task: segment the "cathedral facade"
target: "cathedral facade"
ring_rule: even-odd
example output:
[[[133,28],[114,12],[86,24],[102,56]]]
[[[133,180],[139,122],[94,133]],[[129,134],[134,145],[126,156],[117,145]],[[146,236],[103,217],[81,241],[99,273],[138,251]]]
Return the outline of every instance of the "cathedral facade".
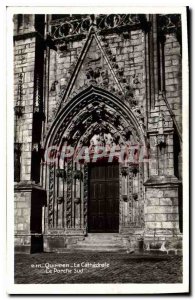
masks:
[[[38,251],[62,251],[80,240],[84,240],[90,234],[116,234],[127,239],[131,248],[136,249],[142,247],[147,251],[154,250],[175,249],[182,238],[182,67],[181,18],[180,14],[160,15],[135,14],[63,15],[19,15],[14,15],[14,103],[15,125],[14,148],[15,230],[15,251],[30,253]]]

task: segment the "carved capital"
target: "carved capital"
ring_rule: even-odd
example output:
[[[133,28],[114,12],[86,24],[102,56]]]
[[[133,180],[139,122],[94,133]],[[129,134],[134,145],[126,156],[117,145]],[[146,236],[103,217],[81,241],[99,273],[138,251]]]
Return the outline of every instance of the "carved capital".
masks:
[[[125,166],[121,168],[121,172],[122,176],[126,177],[128,174],[128,167],[125,167]]]
[[[128,201],[128,196],[126,195],[122,195],[123,201],[126,202]]]
[[[57,197],[58,204],[62,204],[64,202],[64,198],[62,197]]]
[[[138,194],[137,193],[133,193],[133,195],[132,195],[134,200],[137,201],[138,199]]]
[[[75,199],[74,197],[74,203],[79,204],[81,201],[80,197],[76,197]]]
[[[56,169],[56,177],[62,178],[66,178],[66,173],[64,169]]]
[[[75,171],[74,171],[73,175],[74,179],[82,180],[83,179],[83,175],[82,171],[78,170],[77,170]]]
[[[135,176],[136,176],[139,170],[139,166],[136,164],[132,164],[131,166],[130,164],[129,171]]]

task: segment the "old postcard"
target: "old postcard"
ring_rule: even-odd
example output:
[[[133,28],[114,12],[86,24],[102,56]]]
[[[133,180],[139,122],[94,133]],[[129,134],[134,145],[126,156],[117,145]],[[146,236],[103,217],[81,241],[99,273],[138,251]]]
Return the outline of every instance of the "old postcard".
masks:
[[[182,293],[189,291],[189,242],[188,123],[188,112],[189,106],[187,8],[183,7],[90,7],[7,7],[7,70],[8,74],[7,95],[8,157],[15,156],[8,163],[8,178],[14,178],[14,182],[8,181],[7,196],[8,218],[8,270],[9,278],[8,293],[13,294],[127,294]]]

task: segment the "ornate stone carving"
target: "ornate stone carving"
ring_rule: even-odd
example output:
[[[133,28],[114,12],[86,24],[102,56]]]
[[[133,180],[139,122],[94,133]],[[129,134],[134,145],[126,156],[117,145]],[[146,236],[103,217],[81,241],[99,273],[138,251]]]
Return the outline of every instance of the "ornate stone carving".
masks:
[[[138,194],[137,193],[133,193],[133,195],[132,195],[134,200],[137,201],[138,199]]]
[[[139,140],[137,129],[129,117],[128,113],[132,113],[122,109],[117,103],[116,101],[105,97],[105,90],[104,94],[92,92],[89,96],[86,96],[87,90],[85,93],[85,98],[78,101],[73,100],[71,109],[63,115],[61,115],[61,121],[53,131],[55,133],[51,141],[52,145],[56,144],[61,147],[65,141],[69,145],[74,145],[76,146],[79,141],[85,143],[93,140],[95,134],[96,136],[94,144],[99,141],[104,145],[120,144],[123,142]],[[80,195],[75,195],[73,185],[74,179],[81,180],[80,171],[76,177],[76,172],[73,172],[73,166],[72,161],[68,160],[67,163],[67,181],[64,190],[63,199],[56,197],[56,203],[59,204],[64,202],[65,222],[65,227],[70,228],[74,227],[74,208],[78,208],[81,207],[81,216],[83,214],[82,226],[87,227],[87,212],[88,190],[88,166],[86,165],[80,169],[84,170],[83,175],[83,186],[81,185]],[[129,184],[128,181],[129,177],[128,172],[125,176],[125,170],[120,169],[120,180],[125,177],[125,193],[120,195],[120,209],[124,209],[130,210],[129,202],[132,202],[133,198],[132,193],[130,194]],[[129,222],[129,215],[124,222]],[[58,168],[55,173],[58,177]],[[63,175],[60,168],[59,174]],[[130,176],[134,176],[133,172]],[[49,196],[50,198],[51,193],[50,191]],[[97,137],[99,138],[97,142]]]
[[[89,83],[95,84],[99,83],[98,84],[105,86],[108,86],[109,82],[108,70],[102,70],[102,68],[101,67],[97,67],[93,68],[91,67],[87,69],[86,76],[89,81]]]
[[[138,172],[138,165],[136,164],[131,164],[129,168],[129,171],[132,172],[133,175],[136,176]]]
[[[48,222],[49,228],[52,228],[54,224],[54,164],[51,164],[49,167],[49,192],[48,209]]]
[[[23,94],[23,79],[24,75],[23,73],[19,73],[18,78],[18,91],[16,105],[14,109],[15,110],[15,114],[17,117],[21,117],[23,115],[24,111],[24,106],[22,106]]]
[[[90,141],[90,145],[93,146],[113,146],[114,140],[112,136],[109,132],[104,129],[102,129],[100,128],[99,132],[93,135]]]
[[[129,210],[129,222],[132,223],[133,221],[133,205],[132,207],[133,201],[133,196],[132,198],[133,190],[133,177],[131,171],[130,173],[130,169],[129,168],[129,173],[128,177],[129,181],[128,188],[129,186],[129,208],[128,206]]]
[[[125,176],[125,178],[128,174],[128,167],[124,166],[126,167],[121,167],[121,172],[122,176]]]
[[[88,166],[86,163],[84,166],[84,189],[83,204],[83,211],[84,223],[84,227],[87,228],[87,211],[88,195]]]
[[[87,69],[86,75],[88,79],[88,82],[85,81],[85,85],[91,84],[101,86],[111,92],[118,96],[122,101],[127,101],[129,106],[133,106],[137,104],[136,100],[131,98],[134,98],[133,93],[128,87],[129,84],[124,76],[124,69],[118,66],[116,62],[116,55],[114,55],[109,47],[105,47],[108,44],[104,43],[105,52],[103,51],[104,56],[108,55],[109,59],[105,58],[108,64],[110,71],[106,70],[102,70],[98,67],[92,67]],[[144,15],[100,15],[98,16],[94,16],[94,21],[95,22],[91,21],[91,16],[87,16],[86,19],[90,20],[90,26],[95,27],[98,31],[98,26],[104,22],[109,24],[113,24],[108,26],[106,30],[114,28],[118,28],[118,26],[133,26],[136,24],[142,24],[146,19]],[[64,38],[68,38],[73,35],[80,35],[83,27],[81,22],[85,23],[84,19],[78,19],[78,20],[74,17],[68,18],[70,17],[66,16],[66,20],[61,20],[56,23],[56,21],[51,23],[53,27],[58,26],[57,31],[59,34],[59,40]],[[71,99],[81,91],[87,87],[85,86],[80,86],[72,91],[72,87],[70,83],[68,88],[66,84],[67,90],[62,88],[59,94],[58,103],[52,114],[57,114],[62,107],[64,106],[64,102],[70,101]],[[68,71],[70,80],[75,80],[76,75],[72,73],[77,74],[77,70],[81,70],[80,66],[78,62],[74,61],[70,67]],[[87,64],[97,60],[101,59],[98,53],[98,57],[93,60],[89,60]],[[111,80],[111,76],[115,76],[114,77],[116,84],[110,84]],[[118,21],[120,18],[120,22],[114,22],[115,16]],[[97,22],[97,18],[101,18],[101,22]],[[77,25],[75,29],[74,27],[77,22]],[[79,32],[77,32],[76,28],[77,28]],[[77,64],[78,68],[75,68]],[[100,27],[102,31],[102,27],[100,26]],[[117,24],[115,27],[114,24]],[[87,33],[89,29],[88,27]],[[57,36],[56,39],[58,40]]]
[[[71,226],[71,220],[72,204],[72,162],[70,159],[67,163],[67,195],[66,210],[66,214],[67,228],[70,228]]]
[[[90,118],[86,111],[86,103],[82,102],[72,110],[72,112],[63,122],[59,128],[53,142],[54,145],[58,144],[65,129],[68,124],[70,124],[66,130],[66,134],[70,139],[70,137],[74,139],[74,142],[78,141],[83,134],[84,130],[85,132],[93,122],[99,122],[101,125],[103,120],[108,121],[112,124],[112,126],[118,130],[121,130],[125,132],[124,127],[131,127],[132,135],[135,139],[136,132],[135,134],[134,126],[130,123],[126,123],[125,118],[127,121],[128,117],[123,111],[120,115],[119,112],[119,108],[110,101],[107,101],[102,107],[102,103],[99,98],[97,103],[93,97],[91,104],[91,113]],[[80,112],[79,119],[78,116],[78,108]],[[116,116],[113,120],[113,113]],[[74,122],[74,117],[75,119],[77,123]],[[112,109],[114,111],[111,111],[111,107]],[[81,131],[81,126],[83,128]]]
[[[56,91],[56,86],[58,83],[58,81],[56,80],[52,83],[50,91]]]
[[[144,224],[144,189],[143,182],[144,170],[144,166],[145,165],[141,164],[139,166],[139,201],[140,217],[140,224],[143,228]]]
[[[110,14],[108,15],[89,15],[83,18],[75,18],[75,17],[63,19],[57,21],[53,21],[50,23],[51,27],[51,37],[55,40],[63,38],[67,40],[71,40],[73,36],[78,39],[84,38],[91,28],[93,31],[95,30],[101,34],[109,32],[115,32],[119,34],[125,32],[129,29],[137,27],[139,28],[146,27],[147,22],[145,15],[131,14]]]
[[[78,179],[79,180],[83,180],[83,174],[81,170],[76,170],[73,172],[73,176],[75,180]]]
[[[65,179],[66,178],[66,174],[64,169],[56,169],[56,177],[63,178]]]
[[[60,196],[56,198],[58,199],[57,200],[58,204],[62,204],[64,202],[64,198]]]
[[[123,205],[122,190],[122,179],[121,168],[121,164],[119,164],[119,193],[120,197],[119,208],[119,224],[121,224],[122,226],[123,222],[123,217],[122,213],[123,209]]]
[[[80,197],[76,197],[75,199],[74,197],[74,202],[75,204],[79,204],[81,202],[81,198]]]
[[[127,202],[128,200],[128,196],[126,195],[122,195],[123,201]]]
[[[87,68],[86,76],[90,83],[91,82],[95,81],[97,80],[95,79],[100,77],[100,69],[99,67],[95,67],[94,70],[91,66],[88,70]]]

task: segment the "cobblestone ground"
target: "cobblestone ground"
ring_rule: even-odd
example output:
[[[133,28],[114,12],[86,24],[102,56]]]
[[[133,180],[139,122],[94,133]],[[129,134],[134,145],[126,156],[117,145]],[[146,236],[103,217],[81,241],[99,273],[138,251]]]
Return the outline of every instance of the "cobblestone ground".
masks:
[[[182,283],[182,256],[177,256],[150,254],[130,254],[108,253],[87,253],[81,252],[79,253],[62,253],[58,254],[54,253],[30,254],[15,254],[15,283],[21,284],[24,283],[28,284],[39,283],[49,284],[62,283]],[[107,263],[107,266],[97,266],[98,263],[103,264]],[[96,267],[91,267],[91,264],[96,263]],[[47,269],[48,263],[50,265]]]

